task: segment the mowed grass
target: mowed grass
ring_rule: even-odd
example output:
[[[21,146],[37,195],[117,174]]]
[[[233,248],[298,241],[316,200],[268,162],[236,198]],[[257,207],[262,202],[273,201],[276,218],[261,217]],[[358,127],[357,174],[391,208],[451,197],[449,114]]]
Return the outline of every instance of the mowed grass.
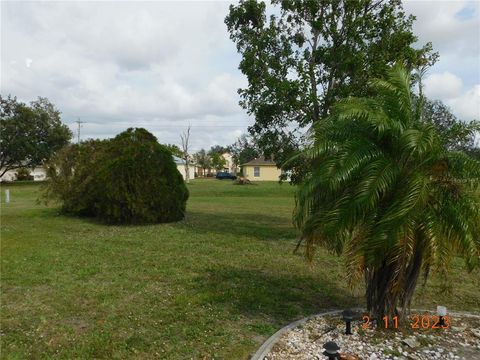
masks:
[[[285,324],[302,317],[328,309],[363,305],[362,288],[352,291],[347,287],[341,259],[320,250],[313,266],[308,265],[301,256],[293,254],[297,234],[291,223],[295,188],[287,184],[262,183],[257,186],[235,186],[229,181],[210,180],[192,180],[186,220],[179,223],[143,226],[107,226],[90,219],[59,215],[57,207],[38,204],[39,186],[35,184],[1,186],[10,189],[11,203],[6,205],[2,195],[1,230],[1,353],[3,359],[46,358],[85,358],[246,359],[269,336]],[[434,276],[425,288],[418,291],[414,306],[430,308],[440,303],[456,310],[480,311],[480,276],[478,272],[467,274],[456,260],[450,274],[453,293],[440,293],[440,280]]]

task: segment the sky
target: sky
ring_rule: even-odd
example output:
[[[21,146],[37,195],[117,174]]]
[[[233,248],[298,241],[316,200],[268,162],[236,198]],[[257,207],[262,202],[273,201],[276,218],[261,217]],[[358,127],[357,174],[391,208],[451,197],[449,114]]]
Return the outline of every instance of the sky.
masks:
[[[62,120],[77,134],[76,120],[82,120],[81,139],[112,137],[129,127],[143,127],[155,134],[161,143],[180,144],[180,133],[191,125],[191,151],[232,143],[254,122],[238,104],[237,88],[246,86],[246,80],[238,69],[240,57],[228,36],[224,22],[230,3],[223,1],[129,2],[63,1],[59,2],[41,1],[1,1],[1,15],[0,94],[11,94],[28,103],[40,96],[49,98],[62,113]],[[440,53],[440,59],[428,72],[424,81],[426,94],[429,98],[443,100],[459,118],[468,121],[474,118],[480,119],[480,1],[408,1],[404,2],[404,9],[418,18],[413,27],[420,44],[431,41],[435,50]]]

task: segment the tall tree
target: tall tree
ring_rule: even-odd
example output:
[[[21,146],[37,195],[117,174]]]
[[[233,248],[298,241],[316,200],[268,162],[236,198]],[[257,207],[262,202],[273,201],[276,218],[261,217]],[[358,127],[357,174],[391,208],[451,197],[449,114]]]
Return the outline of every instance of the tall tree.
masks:
[[[463,256],[470,271],[480,263],[480,163],[462,152],[446,149],[435,127],[421,119],[422,100],[415,102],[411,93],[411,81],[408,72],[402,67],[397,65],[387,72],[386,80],[372,80],[370,88],[375,95],[367,98],[349,98],[339,102],[328,117],[314,125],[312,131],[313,146],[303,153],[312,160],[311,172],[299,188],[294,219],[306,244],[307,256],[311,257],[316,246],[320,245],[344,256],[352,284],[365,279],[367,308],[376,317],[403,315],[408,310],[422,268],[426,278],[430,269],[439,270],[446,279],[448,267],[455,255]]]
[[[14,97],[9,96],[6,98],[0,96],[0,177],[4,175],[7,171],[24,167],[31,168],[41,165],[44,161],[48,160],[53,153],[67,144],[71,138],[72,134],[68,127],[61,122],[60,113],[48,99],[44,98],[38,98],[38,100],[31,102],[30,106],[20,102]]]
[[[219,145],[215,145],[210,148],[209,153],[217,153],[221,155],[229,151],[228,147],[226,147]]]
[[[189,148],[190,144],[189,145],[190,136],[191,126],[189,125],[186,131],[183,132],[180,137],[181,137],[182,151],[182,158],[184,161],[185,174],[185,178],[186,184],[190,182],[189,170],[190,160]]]
[[[255,124],[248,129],[257,139],[264,155],[274,158],[279,166],[301,146],[303,130],[329,113],[332,105],[336,100],[350,96],[364,96],[369,94],[366,85],[367,80],[384,75],[388,65],[400,60],[410,67],[421,66],[436,61],[437,55],[432,52],[430,43],[419,49],[414,49],[413,44],[418,40],[412,32],[413,16],[408,16],[404,13],[400,0],[328,0],[324,1],[302,0],[271,0],[272,14],[267,19],[267,9],[264,2],[253,0],[241,0],[238,5],[231,5],[229,13],[225,20],[230,35],[242,57],[239,67],[248,80],[248,87],[239,90],[241,98],[240,105],[255,117]]]

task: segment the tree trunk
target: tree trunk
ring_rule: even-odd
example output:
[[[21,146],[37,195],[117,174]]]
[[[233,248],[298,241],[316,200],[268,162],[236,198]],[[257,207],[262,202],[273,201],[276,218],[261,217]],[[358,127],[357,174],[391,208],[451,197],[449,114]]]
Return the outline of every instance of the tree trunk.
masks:
[[[421,240],[416,243],[412,256],[408,259],[400,258],[396,261],[388,261],[393,257],[386,256],[380,265],[365,269],[366,296],[367,302],[367,310],[377,321],[378,326],[384,326],[382,318],[386,316],[391,320],[394,316],[398,317],[399,321],[406,316],[410,308],[412,298],[420,275],[423,255],[423,246]]]
[[[398,315],[396,306],[398,302],[398,294],[392,290],[394,283],[394,266],[386,264],[386,260],[383,260],[382,264],[377,267],[365,270],[366,293],[367,305],[367,311],[377,320],[377,324],[381,325],[382,318],[385,316],[391,318]]]
[[[309,71],[308,69],[310,84],[310,89],[312,97],[313,103],[313,122],[317,122],[320,117],[320,111],[318,99],[317,88],[317,80],[315,74],[315,52],[317,49],[318,35],[319,37],[318,31],[314,31],[311,47],[311,58],[309,62]]]
[[[185,159],[185,182],[188,183],[189,183],[190,179],[189,174],[189,168],[188,161],[189,160]]]
[[[12,170],[12,168],[4,167],[6,168],[0,168],[0,178],[4,176],[6,172],[9,172],[7,171]]]

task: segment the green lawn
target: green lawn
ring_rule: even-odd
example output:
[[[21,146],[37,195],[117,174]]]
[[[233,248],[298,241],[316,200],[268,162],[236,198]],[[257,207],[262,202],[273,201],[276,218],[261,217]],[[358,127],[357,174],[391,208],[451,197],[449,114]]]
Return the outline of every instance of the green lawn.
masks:
[[[1,334],[2,358],[173,358],[178,359],[231,358],[246,359],[270,335],[283,325],[301,317],[327,309],[362,305],[361,288],[352,293],[345,284],[341,260],[321,252],[312,268],[300,256],[292,254],[296,233],[291,224],[294,188],[288,184],[264,183],[257,186],[235,186],[230,181],[196,180],[189,186],[191,193],[186,221],[174,224],[124,227],[102,225],[90,219],[62,216],[54,206],[47,207],[36,202],[39,192],[38,185],[10,185],[11,203],[6,205],[2,196],[1,231]],[[480,311],[480,273],[466,274],[456,262],[451,273],[452,294],[439,294],[439,282],[435,277],[417,295],[415,306],[432,307],[438,302],[456,310]]]

